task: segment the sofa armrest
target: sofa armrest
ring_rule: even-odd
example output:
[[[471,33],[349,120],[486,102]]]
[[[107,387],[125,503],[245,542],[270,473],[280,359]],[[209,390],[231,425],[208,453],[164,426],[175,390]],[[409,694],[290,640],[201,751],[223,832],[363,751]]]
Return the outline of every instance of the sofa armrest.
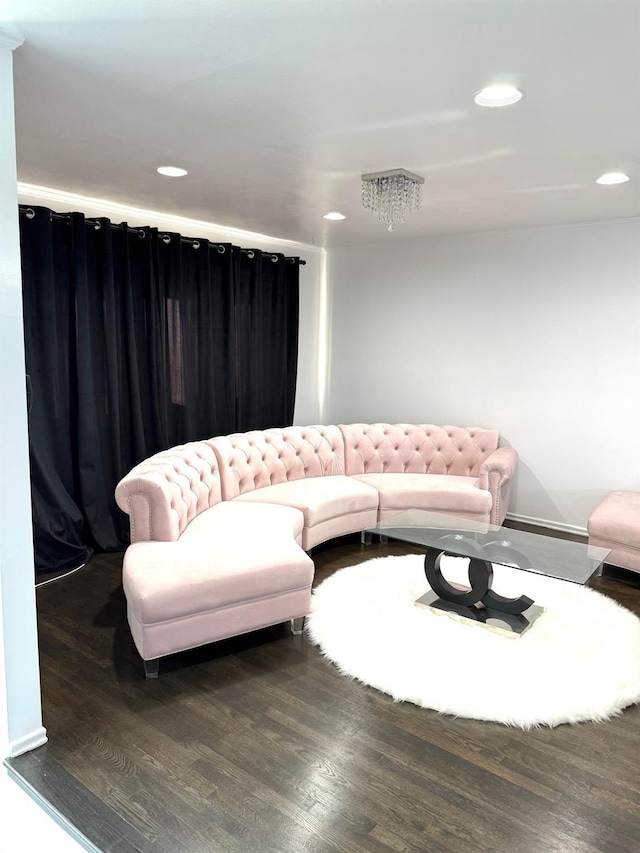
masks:
[[[210,442],[196,441],[160,452],[138,464],[118,483],[115,492],[116,502],[121,509],[130,516],[131,542],[148,541],[175,541],[195,517],[221,500],[220,478],[215,454]]]
[[[163,541],[176,541],[187,523],[188,510],[178,485],[169,481],[160,471],[140,475],[130,474],[121,480],[116,489],[115,495],[118,506],[130,516],[130,524],[131,542],[158,540]]]
[[[518,463],[518,454],[512,447],[500,447],[491,453],[480,466],[479,473],[479,487],[490,492],[493,500],[490,523],[496,525],[501,525],[508,511],[511,487]]]

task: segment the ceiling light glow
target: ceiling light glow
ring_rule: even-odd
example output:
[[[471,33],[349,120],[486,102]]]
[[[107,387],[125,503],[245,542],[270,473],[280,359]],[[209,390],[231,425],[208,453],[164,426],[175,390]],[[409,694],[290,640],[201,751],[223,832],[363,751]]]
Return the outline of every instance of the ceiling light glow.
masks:
[[[157,172],[162,175],[172,177],[179,177],[187,175],[188,171],[182,168],[173,166],[161,166],[157,168]]]
[[[609,172],[611,173],[606,173],[600,176],[595,182],[601,185],[614,185],[624,183],[630,179],[629,176],[622,172]]]
[[[321,217],[327,220],[336,221],[342,220],[346,219],[346,216],[338,212],[330,212]]]
[[[522,97],[522,92],[514,86],[506,84],[497,84],[485,88],[478,92],[474,98],[474,102],[480,106],[493,107],[498,107],[511,105],[517,103]]]

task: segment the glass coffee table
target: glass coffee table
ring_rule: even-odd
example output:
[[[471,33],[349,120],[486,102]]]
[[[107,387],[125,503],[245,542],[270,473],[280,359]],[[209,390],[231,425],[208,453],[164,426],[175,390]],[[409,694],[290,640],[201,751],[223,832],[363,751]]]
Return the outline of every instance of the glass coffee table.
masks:
[[[430,608],[458,619],[480,623],[491,629],[512,637],[521,637],[544,611],[543,603],[537,604],[524,594],[516,598],[506,598],[492,590],[493,564],[506,566],[579,584],[585,584],[591,577],[602,573],[602,565],[610,551],[606,549],[544,535],[492,525],[455,516],[419,510],[405,510],[369,529],[365,533],[387,537],[425,547],[425,572],[431,590],[416,601],[416,605]],[[463,585],[446,580],[440,565],[441,558],[446,555],[468,558],[469,584]],[[526,577],[523,573],[522,588],[526,591]]]

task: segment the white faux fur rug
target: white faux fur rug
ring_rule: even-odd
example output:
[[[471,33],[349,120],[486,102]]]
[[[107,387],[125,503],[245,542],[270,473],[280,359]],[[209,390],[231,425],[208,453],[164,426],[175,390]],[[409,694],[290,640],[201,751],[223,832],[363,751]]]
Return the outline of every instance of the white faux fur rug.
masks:
[[[640,699],[640,619],[608,597],[586,587],[502,566],[494,566],[494,591],[509,597],[526,594],[546,610],[521,638],[508,638],[478,625],[471,625],[414,605],[414,601],[428,590],[421,556],[377,558],[336,572],[315,590],[306,624],[307,635],[343,673],[392,696],[397,701],[407,701],[451,715],[483,720],[491,720],[526,729],[535,726],[605,720]],[[467,561],[448,556],[441,563],[446,579],[466,583]]]

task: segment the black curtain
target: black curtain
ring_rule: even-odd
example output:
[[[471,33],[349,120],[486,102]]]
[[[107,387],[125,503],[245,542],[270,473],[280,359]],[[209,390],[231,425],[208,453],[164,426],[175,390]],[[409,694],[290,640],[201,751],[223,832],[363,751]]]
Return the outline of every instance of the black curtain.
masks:
[[[81,213],[57,214],[45,208],[20,208],[20,216],[27,374],[31,386],[29,424],[36,571],[70,568],[87,561],[93,550],[120,550],[128,544],[128,520],[113,500],[115,485],[135,464],[155,452],[180,443],[235,431],[292,424],[294,406],[298,339],[298,259],[141,228],[112,224],[106,219],[86,219]]]
[[[267,428],[281,425],[283,411],[288,413],[288,423],[292,422],[295,394],[298,347],[298,266],[285,263],[282,255],[266,255],[255,250],[237,257],[236,323],[237,380],[236,415],[238,431]]]

